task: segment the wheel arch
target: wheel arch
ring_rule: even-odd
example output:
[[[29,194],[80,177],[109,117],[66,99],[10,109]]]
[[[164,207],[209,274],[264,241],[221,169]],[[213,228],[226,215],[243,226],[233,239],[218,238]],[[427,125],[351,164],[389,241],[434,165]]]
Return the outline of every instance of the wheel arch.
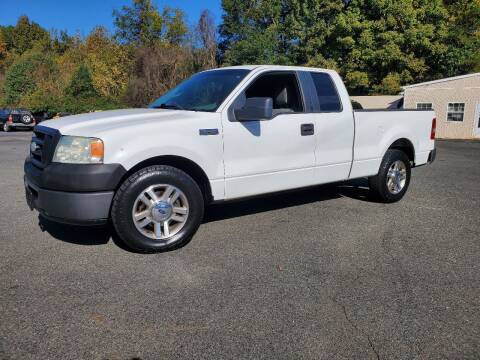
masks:
[[[405,138],[401,138],[396,140],[389,146],[387,150],[392,149],[400,150],[406,154],[411,162],[412,162],[413,165],[415,161],[415,148],[413,144],[409,139]]]
[[[210,203],[213,199],[211,186],[208,177],[203,169],[195,162],[185,157],[174,155],[163,155],[146,159],[135,165],[127,171],[119,182],[118,187],[131,175],[137,171],[143,168],[154,165],[165,165],[174,167],[183,171],[189,175],[198,184],[203,195],[206,203]]]

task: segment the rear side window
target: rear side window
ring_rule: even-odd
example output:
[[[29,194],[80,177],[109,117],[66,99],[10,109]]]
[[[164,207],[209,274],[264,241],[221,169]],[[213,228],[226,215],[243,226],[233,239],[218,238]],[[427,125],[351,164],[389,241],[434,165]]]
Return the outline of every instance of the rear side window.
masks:
[[[310,72],[315,86],[319,102],[320,107],[320,111],[325,112],[338,112],[342,111],[342,105],[337,91],[335,85],[329,74],[324,73],[314,72]]]

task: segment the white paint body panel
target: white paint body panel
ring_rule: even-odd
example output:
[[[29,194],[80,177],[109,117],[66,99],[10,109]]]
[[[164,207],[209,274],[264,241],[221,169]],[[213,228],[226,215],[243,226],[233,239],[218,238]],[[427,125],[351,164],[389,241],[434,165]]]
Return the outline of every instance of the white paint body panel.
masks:
[[[315,176],[315,183],[320,184],[338,181],[348,179],[352,161],[352,149],[354,137],[354,122],[351,104],[348,93],[339,75],[333,71],[328,72],[335,83],[337,90],[342,101],[342,112],[329,112],[313,114],[315,121],[315,135],[317,144],[315,150],[316,163]]]
[[[82,114],[44,122],[41,125],[58,129],[64,135],[95,137],[103,139],[105,150],[104,163],[118,163],[122,165],[128,170],[144,160],[159,156],[172,155],[186,158],[194,162],[204,170],[210,181],[214,198],[224,198],[223,144],[221,136],[199,136],[199,129],[206,128],[221,128],[221,114],[214,113],[158,109],[128,109]]]
[[[397,139],[404,138],[410,140],[415,149],[415,164],[420,165],[426,163],[430,152],[434,147],[434,141],[430,140],[431,121],[434,116],[433,112],[405,112],[399,111],[357,112],[353,113],[348,94],[339,76],[334,71],[297,67],[261,66],[247,68],[252,70],[226,99],[216,112],[202,112],[156,109],[130,109],[83,114],[45,122],[41,125],[57,129],[64,135],[95,137],[102,139],[105,147],[104,163],[119,163],[128,170],[143,161],[158,156],[173,155],[189,159],[203,169],[211,184],[213,198],[217,200],[238,198],[253,195],[354,178],[375,175],[378,171],[381,160],[389,146]],[[343,111],[336,113],[316,113],[282,114],[270,120],[245,123],[229,121],[227,112],[229,107],[238,95],[260,72],[273,71],[320,71],[329,73],[333,78],[343,104]],[[300,136],[300,126],[305,123],[313,123],[315,127],[315,136]],[[219,135],[199,136],[199,129],[219,129]]]
[[[287,189],[294,187],[308,186],[314,182],[314,172],[315,158],[314,154],[315,142],[315,136],[300,136],[300,128],[302,123],[307,123],[311,121],[309,114],[284,114],[267,121],[233,122],[223,117],[224,140],[225,186],[227,198],[234,198]]]
[[[379,167],[383,157],[388,148],[398,139],[408,139],[413,145],[415,152],[415,166],[426,164],[430,152],[434,147],[434,141],[430,139],[432,120],[435,116],[433,111],[362,111],[354,113],[355,121],[355,133],[354,156],[350,178],[355,178],[374,175],[378,172]]]

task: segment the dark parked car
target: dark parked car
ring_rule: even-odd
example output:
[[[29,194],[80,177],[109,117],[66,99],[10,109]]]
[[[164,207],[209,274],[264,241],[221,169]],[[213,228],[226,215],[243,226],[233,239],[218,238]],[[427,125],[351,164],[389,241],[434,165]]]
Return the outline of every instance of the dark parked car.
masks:
[[[36,123],[35,118],[29,110],[16,108],[18,109],[0,109],[0,125],[3,131],[7,132],[13,129],[20,128],[29,128],[33,129]]]
[[[34,112],[32,113],[34,117],[36,124],[38,124],[42,122],[53,118],[54,114],[47,111],[42,111],[38,112]]]

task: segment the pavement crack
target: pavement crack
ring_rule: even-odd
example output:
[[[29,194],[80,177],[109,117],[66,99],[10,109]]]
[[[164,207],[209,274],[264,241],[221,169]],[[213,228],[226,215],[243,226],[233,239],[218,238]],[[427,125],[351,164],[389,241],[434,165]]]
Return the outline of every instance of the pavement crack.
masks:
[[[374,343],[368,334],[356,325],[356,324],[348,315],[347,311],[346,306],[338,301],[337,297],[340,292],[339,290],[331,299],[337,306],[341,307],[344,316],[346,320],[355,331],[361,335],[367,340],[369,347],[375,355],[377,360],[381,359],[379,352],[376,348]],[[351,286],[357,283],[361,276],[362,272],[358,270],[355,277],[351,282],[350,286]]]
[[[334,300],[334,302],[342,308],[344,316],[347,321],[355,330],[366,338],[369,345],[371,349],[374,353],[377,359],[378,360],[382,359],[381,358],[377,349],[376,349],[374,344],[369,335],[357,326],[354,321],[352,321],[349,317],[347,313],[346,306],[342,304],[340,304]]]

